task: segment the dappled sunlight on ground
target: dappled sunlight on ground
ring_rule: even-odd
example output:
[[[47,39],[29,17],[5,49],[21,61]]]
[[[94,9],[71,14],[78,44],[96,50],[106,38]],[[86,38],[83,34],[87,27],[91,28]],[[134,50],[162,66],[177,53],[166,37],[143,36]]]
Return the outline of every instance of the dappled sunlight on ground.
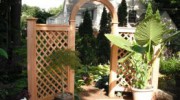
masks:
[[[94,85],[91,85],[87,86],[83,86],[81,87],[85,90],[81,92],[80,97],[82,100],[132,100],[132,97],[128,97],[122,98],[124,97],[119,97],[111,98],[107,96],[105,90],[103,89],[99,89],[94,86]]]

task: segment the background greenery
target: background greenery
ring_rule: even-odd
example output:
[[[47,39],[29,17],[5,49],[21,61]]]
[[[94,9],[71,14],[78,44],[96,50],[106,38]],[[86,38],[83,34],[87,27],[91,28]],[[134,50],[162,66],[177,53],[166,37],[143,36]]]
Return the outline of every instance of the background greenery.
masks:
[[[37,7],[33,7],[26,5],[21,4],[22,0],[1,0],[0,5],[0,48],[6,51],[8,55],[8,59],[1,57],[0,58],[0,100],[14,100],[18,99],[19,94],[21,94],[21,97],[28,96],[27,91],[27,75],[26,71],[27,65],[26,61],[27,61],[26,57],[27,53],[26,32],[26,24],[27,26],[26,18],[31,17],[38,17],[38,23],[45,23],[47,17],[57,15],[57,12],[62,12],[62,5],[57,8],[53,8],[46,11]],[[108,47],[109,43],[105,42],[104,37],[104,33],[110,33],[110,18],[109,14],[105,14],[105,9],[102,15],[104,18],[101,19],[101,23],[105,23],[100,25],[102,27],[99,32],[103,34],[97,36],[99,37],[98,41],[92,34],[92,30],[89,31],[89,36],[81,36],[77,32],[76,43],[76,50],[81,51],[86,53],[80,55],[80,58],[86,58],[84,62],[83,61],[84,70],[86,69],[91,70],[90,73],[93,73],[94,75],[101,76],[101,74],[95,74],[94,73],[102,69],[95,69],[100,63],[102,64],[107,63],[109,59],[109,49]],[[180,1],[178,0],[154,0],[153,8],[157,8],[161,11],[168,11],[168,12],[175,23],[179,29],[180,23],[180,13],[179,15]],[[174,55],[178,54],[180,46],[179,45],[179,35],[176,39],[172,40],[167,49],[172,51],[170,58]],[[105,76],[100,79],[102,83],[106,83],[109,78]],[[84,84],[84,80],[75,79],[79,85],[78,87]],[[162,72],[163,66],[161,72],[165,75],[170,72],[166,71]],[[168,69],[168,63],[166,68],[165,66],[165,70]],[[107,26],[107,30],[102,28]],[[88,25],[91,19],[87,19],[89,20]],[[176,58],[180,56],[175,56]],[[163,63],[165,64],[165,59]],[[95,78],[96,80],[100,78]],[[126,15],[126,12],[123,13]],[[102,71],[109,72],[104,70]],[[107,45],[105,46],[103,47],[103,45]],[[103,48],[102,50],[99,48]],[[85,48],[88,47],[89,49]],[[106,81],[102,80],[105,79]],[[146,0],[141,0],[144,1]],[[173,62],[175,61],[170,61]],[[164,66],[166,65],[161,65]],[[103,67],[106,68],[108,67]],[[92,66],[92,70],[91,69]]]

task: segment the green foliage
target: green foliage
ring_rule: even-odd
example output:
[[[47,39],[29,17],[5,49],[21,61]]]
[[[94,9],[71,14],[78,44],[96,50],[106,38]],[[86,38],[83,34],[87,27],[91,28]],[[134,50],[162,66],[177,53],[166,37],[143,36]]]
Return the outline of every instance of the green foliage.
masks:
[[[92,21],[88,10],[86,10],[84,14],[83,24],[82,22],[81,24],[78,31],[80,32],[78,34],[77,32],[76,45],[76,50],[79,51],[80,55],[80,58],[82,62],[82,64],[89,65],[95,65],[97,64],[96,53],[96,40],[94,36],[93,37]]]
[[[9,75],[12,71],[17,73],[17,70],[16,71],[13,69],[17,69],[17,68],[17,64],[16,64],[18,60],[16,54],[15,55],[14,50],[19,46],[20,38],[20,24],[21,6],[21,0],[15,0],[11,1],[7,0],[1,0],[0,5],[0,48],[8,52],[6,53],[1,50],[0,53],[1,51],[0,55],[2,55],[6,57],[6,58],[8,57],[8,59],[4,59],[3,57],[0,57],[0,65],[1,63],[0,72],[0,77],[2,77],[5,73],[7,76],[7,72]],[[19,69],[18,71],[20,71]],[[5,81],[4,79],[3,81]],[[7,55],[8,53],[8,56]]]
[[[108,14],[105,7],[103,9],[102,17],[101,15],[100,28],[99,33],[97,37],[97,51],[98,63],[104,64],[108,62],[110,58],[110,43],[107,39],[104,34],[106,33],[110,33],[111,31],[111,25],[110,27],[111,19],[110,14]]]
[[[27,24],[26,20],[28,19],[26,18],[34,17],[38,18],[37,23],[46,23],[46,19],[51,16],[55,15],[52,11],[56,9],[54,8],[50,9],[49,12],[48,12],[43,9],[38,8],[40,7],[33,6],[29,6],[25,4],[23,5],[22,6],[21,24],[21,29],[25,29]]]
[[[76,80],[78,80],[82,85],[85,84],[89,85],[90,84],[95,81],[101,80],[100,79],[104,76],[110,75],[109,74],[110,69],[109,71],[109,65],[99,65],[97,66],[83,66],[77,70],[76,71]]]
[[[144,20],[144,22],[139,24],[137,27],[137,29],[135,33],[135,38],[136,42],[140,45],[144,45],[150,43],[152,43],[152,45],[156,45],[160,43],[160,41],[161,43],[163,38],[162,37],[165,32],[164,31],[164,26],[158,21],[154,18],[149,18],[151,19]],[[157,28],[158,26],[158,30]]]
[[[180,53],[180,34],[179,34],[175,37],[173,38],[175,39],[170,40],[170,44],[168,45],[167,46],[169,50],[172,50],[172,53],[176,55],[176,53],[177,55],[179,51]]]
[[[0,48],[0,56],[2,56],[8,59],[8,55],[7,52]]]
[[[160,21],[161,19],[161,17],[158,9],[155,14],[156,19]]]
[[[49,67],[55,69],[68,66],[73,69],[76,69],[81,66],[80,59],[78,57],[78,53],[75,51],[73,51],[69,49],[64,50],[62,49],[63,50],[58,50],[53,52],[48,58],[46,58],[49,63],[50,61],[50,66],[52,67]]]
[[[0,98],[1,100],[5,100],[6,96],[8,95],[8,91],[6,89],[2,88],[0,88]]]
[[[75,73],[75,96],[76,100],[79,100],[79,93],[83,91],[84,90],[80,87],[83,85],[89,85],[93,83],[94,81],[98,81],[104,77],[105,76],[109,75],[109,73],[110,69],[109,71],[109,65],[105,65],[91,66],[86,66],[84,65],[82,66],[76,70],[75,71],[76,75]]]
[[[122,0],[121,3],[118,8],[118,18],[119,24],[117,25],[122,26],[126,26],[127,22],[127,7],[126,0]]]
[[[163,10],[167,11],[167,12],[170,16],[173,21],[178,29],[180,28],[179,19],[180,21],[179,17],[180,18],[179,10],[176,9],[179,9],[180,1],[180,0],[153,0],[157,3],[155,4],[159,4],[154,6],[158,7],[158,9],[162,10],[160,11],[165,11]]]
[[[86,34],[92,35],[93,31],[92,24],[92,19],[91,18],[88,10],[87,9],[84,13],[83,22],[80,26],[79,29],[79,34],[82,36]]]
[[[19,62],[16,63],[20,66],[24,66],[23,67],[27,66],[27,40],[22,38],[21,43],[21,45],[18,49],[17,47],[15,51],[14,51],[19,57]]]
[[[43,9],[41,10],[40,11],[36,13],[35,17],[38,18],[37,23],[46,23],[46,19],[49,17],[54,16],[48,12],[47,12]]]
[[[27,26],[27,20],[26,22],[27,18],[33,17],[36,17],[36,14],[42,11],[41,10],[39,7],[32,7],[25,4],[23,6],[22,4],[22,9],[21,22],[21,29],[25,29]]]
[[[171,75],[176,75],[180,73],[180,59],[179,58],[171,57],[173,58],[165,59],[161,59],[160,66],[160,71],[162,74]]]
[[[27,74],[27,72],[23,72],[21,78],[20,78],[13,83],[12,85],[13,87],[9,89],[8,88],[8,93],[10,96],[15,95],[16,95],[21,92],[22,92],[23,89],[27,88],[27,83],[28,85],[27,80],[27,75],[23,75],[23,74]],[[13,88],[15,89],[12,89]]]
[[[90,67],[88,72],[92,74],[93,75],[93,79],[94,81],[98,81],[100,79],[104,76],[110,75],[109,74],[110,71],[109,68],[110,70],[109,65],[104,64],[106,65],[101,65]]]
[[[149,74],[147,74],[148,69],[147,65],[148,66],[142,58],[143,58],[142,55],[137,53],[138,54],[133,54],[135,55],[131,56],[131,59],[129,59],[133,65],[133,66],[136,71],[137,72],[139,72],[135,74],[135,79],[133,81],[133,87],[140,88],[141,89],[145,87],[143,86],[146,86],[148,78],[149,79],[148,75],[149,77]]]
[[[15,96],[15,97],[20,93],[26,88],[27,88],[27,72],[25,71],[24,70],[18,79],[17,78],[15,82],[7,83],[1,83],[0,81],[0,99],[3,100],[7,100],[7,98],[14,97]],[[16,98],[12,98],[14,99]],[[10,100],[9,98],[8,100]]]
[[[79,33],[75,34],[77,35],[76,38],[76,49],[80,54],[79,56],[82,62],[82,64],[87,65],[96,65],[97,63],[96,48],[96,38],[92,35],[86,34],[82,36],[79,35]]]
[[[152,15],[148,14],[146,19],[143,20],[137,27],[136,31],[134,35],[135,39],[132,43],[129,41],[120,36],[110,34],[106,34],[106,36],[111,42],[119,47],[124,49],[130,52],[131,53],[122,59],[120,63],[124,63],[125,60],[129,59],[133,65],[134,66],[138,66],[134,69],[136,69],[135,86],[137,88],[145,88],[150,84],[147,84],[151,74],[152,68],[152,66],[151,68],[153,62],[160,54],[167,41],[168,40],[178,34],[180,32],[177,32],[173,34],[169,34],[167,30],[163,27],[166,27],[157,19],[156,15]],[[163,46],[156,52],[156,55],[154,55],[153,47],[157,45],[160,44]],[[137,58],[137,54],[141,56]],[[145,68],[137,68],[143,66]],[[164,36],[165,34],[166,36],[166,37]],[[143,76],[142,77],[142,78],[139,77]],[[124,59],[125,58],[127,59]],[[140,65],[142,66],[139,66]]]
[[[153,15],[153,12],[151,3],[148,3],[147,9],[146,12],[145,19]]]
[[[51,8],[47,11],[52,15],[56,15],[62,12],[63,8],[63,5],[60,5],[60,6],[56,8],[57,7]]]

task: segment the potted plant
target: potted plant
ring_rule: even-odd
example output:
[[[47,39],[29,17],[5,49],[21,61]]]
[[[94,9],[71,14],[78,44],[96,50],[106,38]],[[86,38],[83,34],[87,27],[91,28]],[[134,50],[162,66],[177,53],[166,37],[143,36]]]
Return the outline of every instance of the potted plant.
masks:
[[[166,41],[167,41],[172,37],[179,33],[180,32],[177,32],[173,34],[169,34],[169,31],[164,27],[166,26],[159,21],[154,15],[148,17],[141,22],[139,24],[136,29],[136,31],[134,35],[134,39],[133,41],[129,41],[125,39],[121,36],[120,35],[106,34],[106,37],[115,45],[119,47],[128,51],[129,53],[128,55],[120,59],[119,62],[122,63],[126,60],[129,60],[133,66],[134,70],[135,68],[136,73],[134,77],[132,89],[133,93],[133,96],[134,100],[144,100],[145,97],[147,99],[145,100],[151,100],[152,98],[153,88],[151,85],[151,75],[153,67],[152,64],[154,61],[160,54],[165,45]],[[146,96],[144,96],[144,94],[136,98],[135,94],[136,95],[139,95],[139,92],[141,95],[141,91],[145,91],[142,93],[151,93]],[[154,54],[154,47],[158,45],[162,45],[161,46]],[[150,90],[152,92],[147,92]]]
[[[55,51],[46,59],[50,62],[50,67],[47,68],[51,69],[51,68],[56,70],[58,68],[70,67],[70,68],[75,70],[76,69],[81,66],[80,61],[80,59],[78,57],[78,53],[75,51],[73,51],[69,49],[63,49]],[[73,96],[72,93],[65,92],[65,90],[62,90],[62,93],[55,94],[57,95],[55,97],[54,100],[73,100]],[[64,84],[61,86],[65,86]]]

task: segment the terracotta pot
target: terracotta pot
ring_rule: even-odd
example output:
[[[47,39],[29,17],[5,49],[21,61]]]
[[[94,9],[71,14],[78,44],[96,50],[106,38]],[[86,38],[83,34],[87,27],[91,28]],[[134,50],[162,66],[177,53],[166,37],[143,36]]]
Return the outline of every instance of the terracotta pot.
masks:
[[[54,100],[73,100],[73,95],[70,93],[66,93],[68,92],[64,93],[60,93],[55,96]]]
[[[147,89],[142,89],[132,88],[133,98],[133,100],[152,100],[153,94],[153,88]]]

